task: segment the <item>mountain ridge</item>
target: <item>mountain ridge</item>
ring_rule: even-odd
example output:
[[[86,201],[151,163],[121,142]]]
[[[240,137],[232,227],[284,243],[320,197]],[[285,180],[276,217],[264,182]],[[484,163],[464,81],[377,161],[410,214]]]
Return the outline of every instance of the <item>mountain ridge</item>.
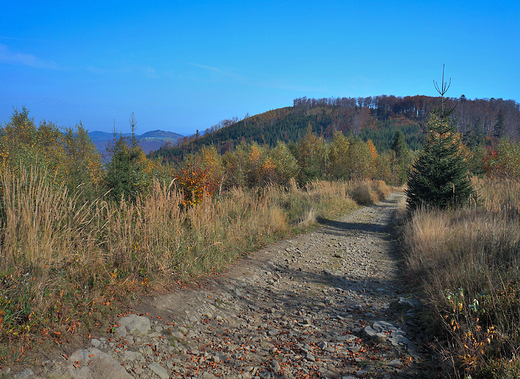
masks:
[[[144,152],[148,154],[159,149],[164,146],[169,146],[176,145],[179,139],[184,138],[184,136],[178,133],[160,130],[151,130],[139,135],[136,134],[135,136]],[[93,143],[101,154],[107,154],[107,147],[114,139],[114,133],[110,133],[101,131],[93,131],[88,133]],[[130,133],[116,133],[117,138],[120,134],[125,138],[130,138],[132,134]]]

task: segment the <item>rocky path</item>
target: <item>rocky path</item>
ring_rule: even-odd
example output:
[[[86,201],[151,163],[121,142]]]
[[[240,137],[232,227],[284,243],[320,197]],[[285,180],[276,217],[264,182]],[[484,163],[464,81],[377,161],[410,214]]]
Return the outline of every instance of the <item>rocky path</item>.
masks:
[[[70,378],[300,378],[354,378],[358,377],[399,378],[421,376],[418,367],[423,352],[413,340],[413,319],[418,303],[406,294],[392,250],[394,241],[391,232],[391,225],[401,194],[394,193],[386,200],[376,205],[359,209],[338,221],[320,220],[322,227],[313,232],[273,244],[240,261],[225,275],[208,280],[201,288],[186,289],[141,303],[134,314],[121,318],[113,333],[92,338],[90,347],[76,351],[64,362],[49,360],[43,370],[35,374],[30,368],[15,376],[19,379],[35,377]]]

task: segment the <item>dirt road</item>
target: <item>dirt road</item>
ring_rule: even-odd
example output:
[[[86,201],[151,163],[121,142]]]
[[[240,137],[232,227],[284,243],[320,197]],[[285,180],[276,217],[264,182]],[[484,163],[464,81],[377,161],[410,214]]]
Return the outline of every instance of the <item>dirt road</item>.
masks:
[[[420,363],[424,353],[414,337],[414,319],[420,303],[407,295],[394,252],[395,242],[392,233],[392,223],[401,194],[395,193],[377,205],[360,209],[336,221],[319,219],[321,226],[313,232],[278,242],[239,261],[224,275],[207,280],[202,287],[185,289],[140,303],[131,317],[122,318],[112,335],[96,336],[89,342],[93,345],[74,353],[67,362],[50,361],[44,371],[37,373],[42,377],[85,378],[218,378],[351,378],[358,377],[395,378],[420,376]],[[112,374],[103,376],[109,370]]]

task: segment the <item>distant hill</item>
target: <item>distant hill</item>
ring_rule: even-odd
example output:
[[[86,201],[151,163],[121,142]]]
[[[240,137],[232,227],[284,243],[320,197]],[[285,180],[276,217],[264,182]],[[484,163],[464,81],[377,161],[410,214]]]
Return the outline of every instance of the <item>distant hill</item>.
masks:
[[[94,131],[88,133],[91,138],[93,142],[107,141],[111,141],[113,138],[113,133],[109,133],[100,131]],[[123,137],[127,137],[131,135],[130,133],[123,133]]]
[[[365,140],[371,139],[379,152],[390,150],[396,131],[400,130],[404,133],[407,144],[413,150],[420,149],[425,132],[425,123],[431,111],[440,106],[440,98],[420,95],[401,97],[383,95],[363,98],[333,98],[313,99],[305,97],[293,100],[293,106],[272,110],[240,120],[225,120],[202,133],[182,138],[178,145],[157,149],[149,156],[162,158],[165,162],[182,160],[185,155],[199,150],[202,146],[214,145],[221,154],[232,149],[242,141],[251,142],[273,146],[280,140],[290,144],[302,137],[309,126],[313,132],[327,139],[331,139],[335,130],[359,137]],[[457,121],[458,129],[467,145],[479,144],[493,138],[507,136],[514,140],[520,140],[520,105],[513,100],[493,99],[480,99],[470,100],[463,95],[459,98],[446,98],[447,106],[454,109],[454,116]]]
[[[176,145],[178,140],[185,136],[172,132],[157,130],[153,130],[140,135],[136,135],[137,138],[141,147],[146,154],[155,151],[164,146],[171,146]],[[102,155],[107,153],[106,152],[107,145],[112,142],[114,137],[113,133],[109,133],[100,131],[95,131],[91,132],[88,132],[93,142]],[[123,137],[131,137],[131,133],[122,133]]]

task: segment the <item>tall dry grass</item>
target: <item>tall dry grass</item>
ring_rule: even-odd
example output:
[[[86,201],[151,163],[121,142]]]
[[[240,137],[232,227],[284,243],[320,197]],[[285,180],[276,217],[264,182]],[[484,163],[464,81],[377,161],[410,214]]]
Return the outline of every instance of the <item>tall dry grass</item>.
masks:
[[[126,299],[152,286],[167,286],[178,280],[185,280],[217,270],[221,270],[242,255],[281,236],[312,225],[316,216],[331,218],[350,211],[358,206],[349,195],[357,185],[356,183],[318,181],[310,183],[304,188],[298,188],[294,183],[288,187],[270,186],[256,190],[232,189],[221,197],[206,197],[196,206],[186,209],[180,206],[184,198],[175,188],[156,182],[147,196],[132,203],[122,201],[118,203],[108,202],[102,198],[88,203],[81,203],[62,186],[52,186],[45,176],[36,172],[6,173],[1,178],[2,191],[0,215],[0,310],[4,311],[0,325],[0,342],[11,344],[30,331],[57,328],[61,325],[73,330],[80,325],[90,327],[106,318],[117,299]],[[383,188],[379,182],[374,188]]]
[[[403,227],[402,238],[407,266],[412,277],[422,285],[429,301],[438,316],[438,320],[445,330],[447,347],[443,353],[462,371],[456,371],[456,375],[470,374],[474,377],[507,377],[520,373],[520,365],[517,354],[520,339],[520,183],[507,181],[474,180],[481,204],[456,210],[418,210]]]
[[[372,181],[373,180],[368,180],[358,183],[352,183],[351,190],[350,188],[349,194],[356,202],[361,205],[372,205],[386,198],[391,191],[392,191],[391,187],[387,186],[385,182],[380,180]]]

